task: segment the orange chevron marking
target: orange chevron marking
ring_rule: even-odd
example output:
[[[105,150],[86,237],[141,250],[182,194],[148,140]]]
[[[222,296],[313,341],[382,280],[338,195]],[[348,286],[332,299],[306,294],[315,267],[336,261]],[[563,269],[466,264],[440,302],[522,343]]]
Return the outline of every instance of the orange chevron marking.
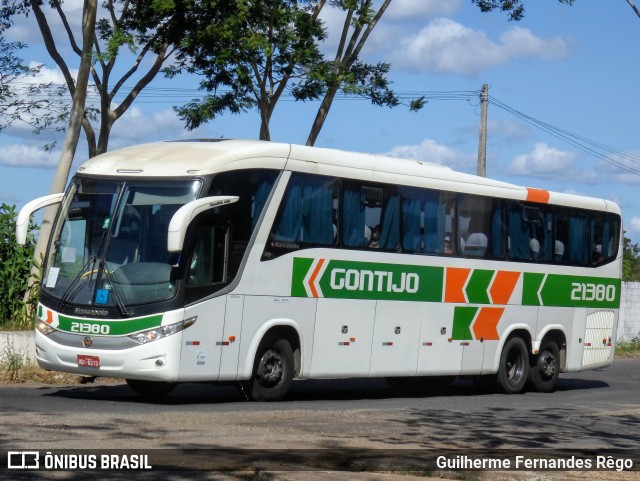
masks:
[[[487,340],[499,340],[499,336],[497,330],[497,325],[500,320],[505,308],[485,307],[480,309],[476,319],[473,325],[473,331],[476,340],[482,339]]]
[[[53,323],[53,319],[52,312],[53,311],[47,310],[47,318],[46,322],[49,324],[51,324]]]
[[[319,260],[314,271],[309,280],[309,287],[312,294],[314,298],[318,298],[319,297],[315,286],[315,281],[325,261],[325,259],[319,259]]]
[[[545,190],[532,188],[527,188],[527,196],[526,201],[540,203],[548,204],[550,197],[550,192]]]
[[[445,302],[458,303],[467,303],[465,296],[464,287],[471,269],[461,268],[453,268],[451,267],[446,269],[446,279]]]
[[[492,285],[490,289],[491,300],[493,304],[508,304],[509,301],[520,275],[520,272],[504,271],[498,271],[495,277]]]

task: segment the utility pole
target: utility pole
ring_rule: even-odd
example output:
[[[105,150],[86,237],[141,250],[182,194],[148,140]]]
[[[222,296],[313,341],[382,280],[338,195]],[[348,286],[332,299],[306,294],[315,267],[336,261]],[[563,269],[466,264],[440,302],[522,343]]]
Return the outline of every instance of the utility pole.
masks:
[[[477,176],[486,177],[486,149],[487,127],[487,118],[488,96],[488,84],[483,84],[480,97],[481,103],[481,116],[480,127],[479,142],[478,155]]]

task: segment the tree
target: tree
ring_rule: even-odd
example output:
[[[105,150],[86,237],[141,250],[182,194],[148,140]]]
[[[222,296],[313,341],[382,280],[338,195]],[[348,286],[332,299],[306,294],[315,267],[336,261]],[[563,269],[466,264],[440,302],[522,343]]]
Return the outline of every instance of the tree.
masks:
[[[52,194],[64,191],[77,146],[81,129],[86,118],[85,109],[88,81],[92,67],[92,54],[94,42],[97,10],[97,0],[84,0],[82,23],[82,43],[79,68],[77,79],[73,84],[72,103],[69,122],[62,151],[50,190]],[[54,213],[53,209],[47,209],[40,227],[40,234],[37,241],[34,254],[35,259],[40,259],[44,254],[49,239],[54,218]],[[36,263],[31,270],[32,278],[37,278],[39,267]]]
[[[323,125],[337,92],[368,97],[375,105],[397,106],[400,102],[390,89],[386,76],[391,66],[385,63],[370,65],[359,60],[360,51],[391,0],[386,0],[376,12],[371,8],[371,0],[314,0],[305,3],[292,0],[237,0],[230,2],[218,2],[214,0],[197,1],[197,13],[180,46],[180,64],[171,74],[183,69],[205,76],[199,86],[209,94],[175,109],[191,130],[225,112],[238,113],[257,107],[261,117],[260,139],[271,140],[269,122],[277,104],[287,88],[296,100],[322,100],[307,143],[313,145]],[[320,50],[320,43],[327,37],[319,15],[327,5],[344,10],[345,20],[339,47],[334,60],[325,60]]]
[[[66,113],[65,104],[57,101],[54,95],[43,95],[43,92],[49,92],[50,84],[30,81],[31,78],[35,78],[41,70],[41,66],[31,67],[24,65],[22,59],[17,56],[17,52],[25,47],[25,43],[17,42],[7,42],[0,29],[0,131],[17,122],[22,122],[30,125],[37,134],[58,120],[60,116]]]
[[[0,257],[3,261],[0,265],[0,327],[3,323],[28,324],[29,320],[23,300],[24,295],[31,289],[28,282],[30,269],[33,263],[33,256],[35,241],[33,234],[35,227],[32,223],[29,227],[30,234],[25,245],[19,245],[16,240],[15,235],[17,213],[14,205],[1,204],[0,209]]]
[[[270,140],[270,122],[273,111],[290,81],[304,78],[309,71],[323,59],[317,43],[324,38],[325,33],[317,17],[319,10],[313,11],[300,5],[297,1],[279,0],[236,0],[228,2],[219,2],[215,0],[201,0],[194,8],[189,22],[191,27],[184,37],[177,56],[181,63],[168,74],[173,75],[182,69],[204,76],[199,87],[209,93],[202,98],[175,109],[191,130],[227,111],[234,113],[244,112],[256,106],[261,116],[260,139]],[[316,91],[300,89],[296,98],[312,98]]]
[[[326,62],[314,71],[318,79],[324,95],[310,131],[306,144],[313,146],[323,126],[336,95],[341,88],[346,93],[362,95],[371,99],[372,103],[379,106],[398,106],[399,100],[388,87],[389,83],[386,76],[390,68],[389,63],[380,63],[372,65],[361,62],[359,56],[362,49],[374,28],[390,4],[392,0],[385,0],[376,12],[372,7],[372,0],[339,0],[331,2],[333,6],[342,9],[346,14],[336,55],[332,62]]]
[[[167,39],[182,19],[182,6],[175,4],[173,0],[104,0],[99,18],[90,34],[94,41],[91,56],[90,76],[99,99],[99,105],[85,110],[82,120],[82,127],[86,135],[89,158],[107,151],[111,131],[115,122],[126,112],[143,89],[154,79],[173,52],[173,48]],[[63,74],[68,91],[72,98],[77,87],[71,71],[75,59],[81,61],[83,53],[76,38],[78,33],[73,30],[63,0],[50,0],[46,4],[41,0],[5,0],[0,10],[0,21],[10,25],[16,15],[34,15],[48,53]],[[69,49],[73,53],[68,59],[63,56],[64,46],[57,44],[50,25],[50,17],[56,17],[63,25]],[[133,53],[133,59],[128,67],[120,65],[116,68],[117,59],[126,61],[130,58],[123,54],[126,48]],[[115,108],[113,104],[116,96],[124,96]],[[114,78],[116,71],[125,73]]]
[[[508,13],[509,19],[517,21],[521,20],[524,16],[525,11],[522,0],[472,0],[473,3],[478,5],[482,12],[487,12],[499,9]],[[639,18],[640,16],[640,10],[632,0],[625,0]],[[561,3],[571,5],[573,4],[575,0],[557,0]]]
[[[525,9],[522,0],[472,0],[472,3],[477,4],[482,12],[489,12],[498,9],[504,12],[507,12],[510,20],[519,21],[524,17]],[[557,0],[561,3],[572,5],[575,0]],[[630,0],[626,0],[630,3]]]
[[[631,281],[635,282],[640,281],[640,246],[637,244],[631,244],[631,240],[625,236],[624,238],[623,263],[623,270],[622,277],[623,281]]]

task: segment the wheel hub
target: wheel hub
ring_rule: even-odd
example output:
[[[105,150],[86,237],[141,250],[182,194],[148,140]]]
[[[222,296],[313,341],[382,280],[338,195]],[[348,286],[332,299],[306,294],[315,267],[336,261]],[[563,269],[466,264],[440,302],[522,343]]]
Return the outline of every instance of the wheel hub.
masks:
[[[283,375],[283,362],[282,358],[278,352],[270,349],[264,353],[260,361],[258,372],[260,378],[267,384],[274,385],[280,381]]]
[[[542,377],[546,379],[551,379],[555,373],[556,368],[556,364],[554,356],[548,351],[544,351],[540,356],[538,360],[537,366]]]

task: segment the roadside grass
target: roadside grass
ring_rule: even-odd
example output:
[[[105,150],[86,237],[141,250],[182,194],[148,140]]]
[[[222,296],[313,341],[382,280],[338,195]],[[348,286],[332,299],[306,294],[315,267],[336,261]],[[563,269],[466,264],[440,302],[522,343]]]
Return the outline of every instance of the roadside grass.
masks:
[[[6,345],[0,353],[0,383],[10,383],[14,384],[31,383],[54,384],[84,384],[89,382],[93,382],[94,378],[72,374],[44,370],[35,364],[28,355],[20,350],[16,350],[12,345]]]
[[[616,347],[616,351],[615,353],[617,357],[640,357],[640,333],[628,341],[618,342]]]

